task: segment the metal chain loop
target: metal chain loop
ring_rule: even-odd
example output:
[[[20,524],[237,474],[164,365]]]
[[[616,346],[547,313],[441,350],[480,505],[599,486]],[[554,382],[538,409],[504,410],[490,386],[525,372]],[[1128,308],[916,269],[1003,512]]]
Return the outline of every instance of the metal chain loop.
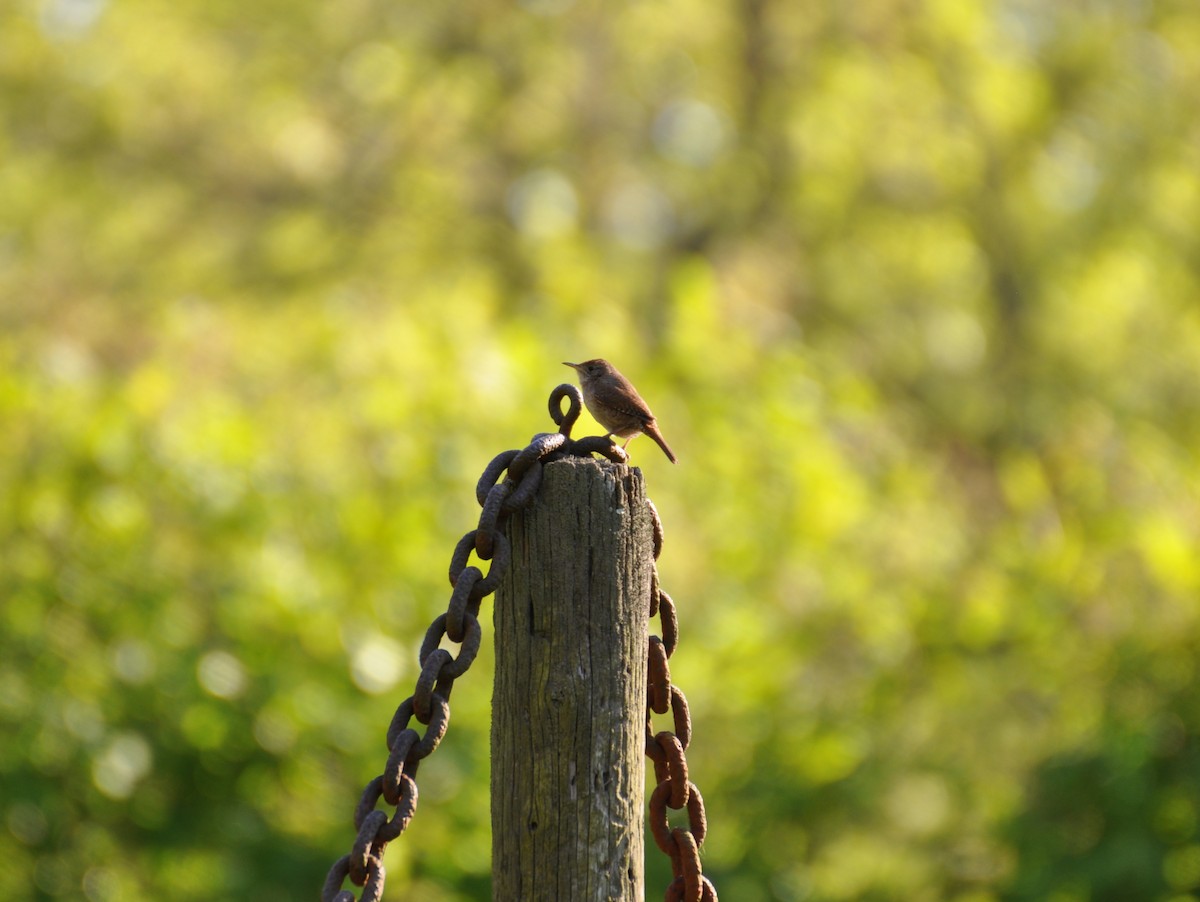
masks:
[[[466,672],[475,659],[481,646],[482,632],[478,617],[466,612],[463,617],[465,634],[462,638],[459,655],[441,668],[449,677],[456,678]],[[418,658],[423,668],[429,656],[437,650],[443,636],[447,635],[448,612],[439,616],[434,620],[426,634]]]
[[[661,640],[663,643],[666,657],[670,658],[676,648],[678,637],[678,621],[674,602],[666,592],[659,590],[658,596],[659,604],[659,611],[663,635]]]
[[[702,795],[689,779],[685,752],[691,740],[690,713],[682,690],[671,684],[668,660],[678,645],[678,621],[674,601],[660,587],[656,565],[651,574],[650,618],[658,616],[663,636],[650,635],[647,667],[646,755],[653,762],[656,784],[649,801],[649,819],[652,834],[660,850],[670,858],[674,879],[665,892],[666,902],[718,902],[715,887],[702,873],[699,851],[708,830]],[[654,559],[658,559],[663,545],[663,528],[656,507],[648,500],[653,529]],[[653,732],[652,714],[665,714],[670,709],[675,731]],[[667,815],[668,810],[687,809],[688,829],[670,828]]]
[[[648,679],[647,684],[649,705],[652,712],[662,714],[667,712],[670,702],[670,675],[665,646],[661,638],[652,634],[649,638],[648,671]]]
[[[552,397],[552,410],[566,397],[570,399],[569,423],[561,414],[553,417],[561,432],[537,434],[525,449],[505,451],[489,461],[476,486],[476,498],[482,509],[477,527],[463,536],[454,549],[448,571],[452,592],[446,612],[434,619],[426,633],[418,656],[421,669],[413,694],[400,703],[387,730],[388,757],[383,773],[366,785],[354,814],[355,838],[350,853],[338,859],[328,873],[321,895],[322,902],[355,902],[354,892],[341,888],[346,879],[363,890],[359,902],[379,902],[386,877],[382,860],[387,844],[404,832],[416,810],[418,792],[414,778],[420,762],[437,748],[447,730],[450,715],[449,698],[455,680],[468,670],[480,650],[482,631],[478,615],[483,598],[495,591],[511,561],[511,546],[503,528],[512,512],[531,503],[541,483],[544,461],[570,453],[584,453],[568,435],[582,405],[575,386],[560,386]],[[480,560],[491,562],[486,574],[478,567],[466,565],[473,551]],[[460,645],[457,654],[440,647],[443,638]],[[392,817],[376,807],[381,799],[396,809]],[[624,453],[606,438],[610,457]],[[409,725],[413,720],[426,727],[423,735]]]

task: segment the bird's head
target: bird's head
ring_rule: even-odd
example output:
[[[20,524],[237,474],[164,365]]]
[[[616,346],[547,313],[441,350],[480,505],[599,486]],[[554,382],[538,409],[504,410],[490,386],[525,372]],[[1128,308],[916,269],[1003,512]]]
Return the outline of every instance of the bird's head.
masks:
[[[603,359],[598,358],[579,363],[574,363],[564,362],[564,364],[576,370],[582,380],[597,378],[610,374],[614,372],[612,365]]]

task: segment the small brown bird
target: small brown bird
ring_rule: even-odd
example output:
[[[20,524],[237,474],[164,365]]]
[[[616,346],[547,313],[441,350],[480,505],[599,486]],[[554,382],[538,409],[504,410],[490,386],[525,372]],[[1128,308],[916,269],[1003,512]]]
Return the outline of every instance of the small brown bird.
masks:
[[[659,430],[654,415],[629,380],[604,359],[593,359],[579,364],[563,362],[575,370],[579,376],[584,402],[592,416],[612,435],[625,439],[624,448],[637,434],[644,433],[656,442],[673,464],[677,460]]]

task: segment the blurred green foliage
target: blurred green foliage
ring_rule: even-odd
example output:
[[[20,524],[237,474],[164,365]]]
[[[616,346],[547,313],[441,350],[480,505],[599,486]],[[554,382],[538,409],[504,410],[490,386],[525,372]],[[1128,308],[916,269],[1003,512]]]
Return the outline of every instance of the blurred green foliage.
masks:
[[[672,667],[697,722],[689,759],[711,815],[704,865],[726,900],[1163,900],[1200,899],[1200,303],[1200,8],[1191,0],[874,0],[858,3],[536,0],[464,3],[15,0],[0,7],[0,896],[10,899],[314,899],[327,867],[348,848],[359,789],[383,767],[385,725],[414,680],[415,647],[447,597],[445,570],[454,541],[475,522],[474,479],[491,456],[547,428],[546,395],[570,375],[558,361],[605,355],[636,380],[681,459],[673,468],[644,440],[631,446],[668,530],[660,571],[681,612],[683,637]],[[489,899],[487,751],[490,654],[458,687],[448,738],[421,772],[421,807],[408,833],[388,850],[388,899]],[[648,896],[659,897],[668,872],[651,851]]]

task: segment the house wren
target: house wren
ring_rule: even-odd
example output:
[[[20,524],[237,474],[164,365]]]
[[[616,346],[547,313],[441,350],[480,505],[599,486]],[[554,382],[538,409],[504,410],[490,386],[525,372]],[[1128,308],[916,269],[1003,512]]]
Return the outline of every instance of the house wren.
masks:
[[[659,430],[654,415],[629,380],[604,359],[594,359],[581,363],[563,363],[576,370],[580,381],[584,402],[592,416],[612,435],[625,439],[624,448],[631,439],[640,433],[646,434],[657,443],[673,464],[677,460]]]

